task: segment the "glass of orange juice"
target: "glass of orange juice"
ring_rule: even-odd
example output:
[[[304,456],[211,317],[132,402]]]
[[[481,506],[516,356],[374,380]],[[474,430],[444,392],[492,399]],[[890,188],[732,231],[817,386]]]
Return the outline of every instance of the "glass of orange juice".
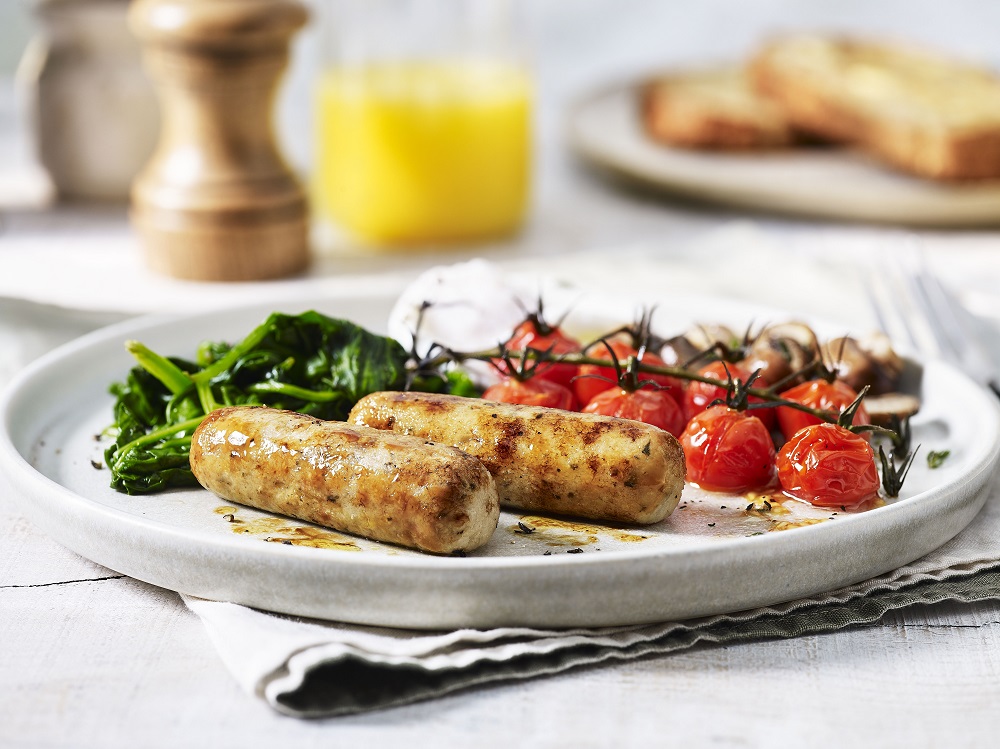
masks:
[[[510,0],[328,0],[323,21],[324,68],[317,79],[315,94],[315,147],[313,208],[317,215],[369,244],[388,246],[472,241],[510,234],[522,223],[528,206],[531,164],[533,87]]]

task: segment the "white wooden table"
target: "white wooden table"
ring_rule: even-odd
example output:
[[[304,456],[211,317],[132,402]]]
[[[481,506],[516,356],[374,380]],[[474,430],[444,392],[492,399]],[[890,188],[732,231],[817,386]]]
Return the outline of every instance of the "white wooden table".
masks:
[[[668,657],[584,669],[551,678],[480,689],[432,702],[356,717],[310,722],[281,717],[238,687],[215,654],[198,619],[173,593],[124,577],[66,551],[31,526],[15,508],[5,477],[0,476],[0,747],[346,746],[405,747],[577,747],[651,746],[788,747],[817,746],[993,747],[1000,744],[1000,603],[915,607],[891,614],[877,624],[826,635],[691,651]],[[561,105],[596,82],[659,63],[738,55],[769,28],[826,24],[890,31],[944,44],[980,57],[998,57],[995,30],[1000,22],[1000,6],[987,2],[892,2],[817,6],[781,0],[743,4],[717,0],[693,6],[638,0],[623,3],[553,0],[535,14],[543,85],[539,186],[533,227],[509,249],[520,254],[569,252],[653,239],[682,241],[741,215],[732,212],[662,201],[595,181],[568,160],[558,141]],[[0,298],[0,380],[45,349],[108,320]],[[989,307],[991,283],[1000,282],[1000,232],[923,233],[935,265],[954,284],[977,275],[978,300]],[[828,236],[850,236],[871,230],[762,218],[763,229],[805,248],[819,228]],[[46,234],[47,228],[80,219],[81,213],[7,217],[7,231]],[[91,224],[92,231],[122,231],[123,217],[111,211]],[[358,260],[358,270],[372,270],[374,261]]]
[[[199,621],[173,593],[118,575],[76,556],[38,533],[12,509],[4,490],[0,510],[0,745],[13,747],[324,746],[560,746],[590,747],[675,745],[748,747],[855,746],[995,746],[1000,723],[1000,603],[915,607],[888,616],[877,625],[831,634],[721,648],[705,648],[668,657],[587,669],[545,679],[477,690],[432,702],[362,716],[321,721],[300,721],[276,715],[262,702],[244,693],[221,665]]]

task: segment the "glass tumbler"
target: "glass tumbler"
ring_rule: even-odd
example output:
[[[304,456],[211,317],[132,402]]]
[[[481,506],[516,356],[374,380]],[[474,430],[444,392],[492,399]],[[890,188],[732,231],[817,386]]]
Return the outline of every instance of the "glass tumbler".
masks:
[[[321,8],[322,67],[315,88],[314,213],[368,244],[387,246],[469,241],[498,237],[516,230],[524,218],[529,201],[533,86],[512,0],[328,0]]]

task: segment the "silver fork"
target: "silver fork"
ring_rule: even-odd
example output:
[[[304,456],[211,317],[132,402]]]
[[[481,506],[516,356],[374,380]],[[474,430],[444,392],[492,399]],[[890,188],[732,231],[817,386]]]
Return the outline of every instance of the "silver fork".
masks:
[[[972,379],[1000,396],[1000,367],[991,351],[990,337],[994,346],[998,344],[997,333],[969,312],[954,293],[943,284],[928,266],[922,250],[914,247],[910,252],[894,254],[892,260],[879,263],[869,271],[864,280],[870,302],[880,327],[893,340],[908,343],[925,358],[940,358],[960,368]]]

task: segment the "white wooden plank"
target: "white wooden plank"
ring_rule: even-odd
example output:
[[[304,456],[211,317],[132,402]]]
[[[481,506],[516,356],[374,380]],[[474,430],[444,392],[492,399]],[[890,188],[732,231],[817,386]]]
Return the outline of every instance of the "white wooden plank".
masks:
[[[252,747],[292,741],[298,746],[343,745],[366,742],[381,746],[430,747],[465,744],[476,728],[476,746],[617,746],[686,743],[726,746],[797,747],[816,744],[867,745],[874,738],[915,747],[955,745],[986,746],[1000,728],[996,705],[1000,703],[1000,604],[914,608],[879,625],[834,634],[697,651],[632,663],[586,669],[552,678],[473,691],[430,703],[345,719],[307,722],[284,719],[238,689],[211,649],[199,622],[168,592],[125,579],[34,588],[0,589],[0,745],[29,736],[33,746],[53,746],[110,747],[175,746],[197,736],[200,742],[225,744],[235,736],[252,737]]]

